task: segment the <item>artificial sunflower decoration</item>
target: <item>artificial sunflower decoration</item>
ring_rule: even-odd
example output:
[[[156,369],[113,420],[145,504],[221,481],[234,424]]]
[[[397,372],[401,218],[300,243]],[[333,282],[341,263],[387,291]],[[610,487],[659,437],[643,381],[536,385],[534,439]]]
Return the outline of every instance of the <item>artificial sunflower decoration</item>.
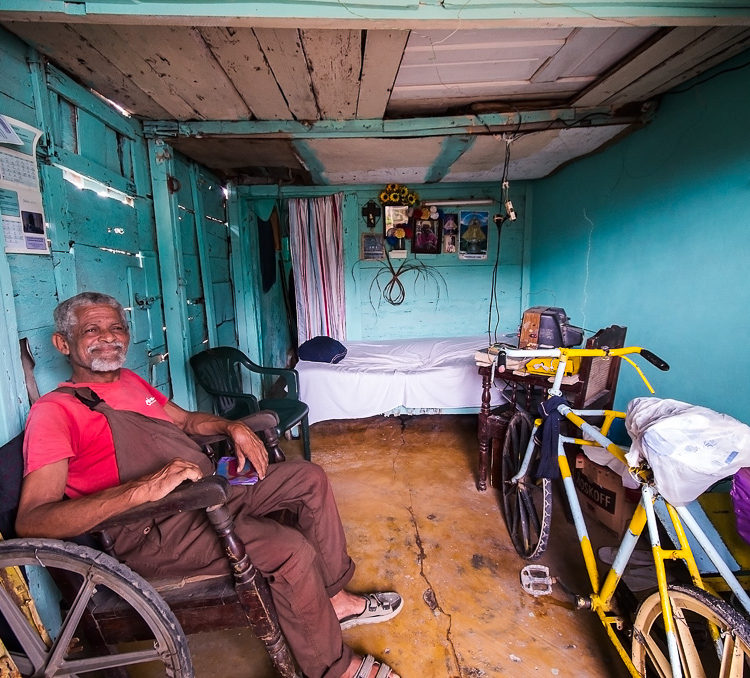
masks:
[[[418,196],[416,192],[410,191],[408,186],[389,182],[379,194],[380,201],[385,205],[401,205],[414,206],[418,201]]]

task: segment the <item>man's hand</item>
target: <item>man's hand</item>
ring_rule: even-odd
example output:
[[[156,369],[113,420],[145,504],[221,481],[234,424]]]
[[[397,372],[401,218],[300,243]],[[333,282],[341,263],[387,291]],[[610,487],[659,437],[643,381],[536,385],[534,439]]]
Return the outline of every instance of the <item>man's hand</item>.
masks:
[[[265,477],[268,465],[268,454],[263,443],[249,427],[240,421],[225,419],[208,413],[198,412],[189,412],[181,408],[170,400],[163,407],[174,423],[187,433],[200,435],[225,434],[232,438],[234,445],[239,469],[243,468],[246,460],[250,461],[261,479]]]
[[[260,479],[265,477],[268,465],[268,453],[263,442],[253,431],[240,421],[232,421],[227,426],[227,432],[234,442],[235,452],[239,469],[243,468],[247,459],[250,462],[257,472]]]
[[[158,471],[138,479],[86,496],[63,501],[68,471],[68,460],[64,459],[44,466],[28,474],[23,484],[16,523],[16,530],[19,536],[59,538],[66,538],[82,534],[101,522],[124,511],[149,501],[155,501],[165,496],[185,480],[196,481],[203,475],[198,465],[177,458]]]
[[[161,499],[186,480],[195,481],[200,479],[203,475],[201,469],[194,463],[178,458],[173,460],[160,470],[136,481],[132,491],[132,498],[135,505]]]

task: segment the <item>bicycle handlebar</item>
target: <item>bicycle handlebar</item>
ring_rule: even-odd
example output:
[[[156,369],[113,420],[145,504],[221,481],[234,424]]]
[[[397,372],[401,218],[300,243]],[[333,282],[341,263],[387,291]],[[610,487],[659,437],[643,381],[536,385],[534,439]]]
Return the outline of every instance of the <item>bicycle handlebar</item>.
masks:
[[[659,369],[663,371],[668,371],[670,368],[669,364],[659,357],[652,352],[646,349],[641,349],[640,353],[644,358],[655,366]]]
[[[558,391],[563,377],[565,364],[570,357],[621,357],[632,365],[652,393],[655,392],[636,363],[629,358],[629,354],[639,353],[648,361],[662,371],[669,371],[669,366],[665,361],[649,350],[635,346],[609,349],[605,348],[600,349],[586,348],[516,349],[502,345],[496,358],[496,367],[505,369],[507,357],[516,358],[560,358],[555,374],[553,386],[549,393]]]

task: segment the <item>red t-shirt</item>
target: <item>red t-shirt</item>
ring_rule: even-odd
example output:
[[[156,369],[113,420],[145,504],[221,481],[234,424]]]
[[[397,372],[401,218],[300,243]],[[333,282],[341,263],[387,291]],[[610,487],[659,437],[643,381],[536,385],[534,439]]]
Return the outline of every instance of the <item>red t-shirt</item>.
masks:
[[[69,459],[66,494],[74,498],[100,491],[119,484],[119,476],[111,431],[104,415],[91,410],[73,396],[53,391],[40,398],[31,408],[27,421],[24,440],[25,475],[42,467],[65,458]],[[109,383],[77,383],[63,382],[59,386],[89,387],[114,409],[131,410],[154,418],[172,421],[163,408],[168,399],[133,372],[122,368],[119,380]]]

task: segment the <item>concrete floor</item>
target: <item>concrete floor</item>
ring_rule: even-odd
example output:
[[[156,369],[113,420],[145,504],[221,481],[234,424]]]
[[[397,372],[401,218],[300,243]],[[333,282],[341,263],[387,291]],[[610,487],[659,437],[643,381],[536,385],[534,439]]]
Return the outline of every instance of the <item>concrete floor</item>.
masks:
[[[385,660],[404,678],[474,678],[500,676],[625,676],[624,668],[613,653],[597,620],[590,612],[573,612],[549,598],[534,598],[520,590],[519,572],[524,562],[517,556],[507,536],[495,489],[480,494],[475,487],[477,445],[475,416],[428,416],[323,422],[311,427],[313,460],[325,468],[334,486],[352,557],[358,565],[350,590],[399,590],[405,601],[405,610],[391,622],[346,630],[344,640],[360,653],[369,653]],[[257,641],[245,630],[191,636],[190,645],[198,678],[271,678],[275,675]],[[544,560],[571,585],[583,569],[574,534],[562,516],[555,516],[551,548]],[[300,441],[286,441],[284,447],[289,457],[300,456]]]

